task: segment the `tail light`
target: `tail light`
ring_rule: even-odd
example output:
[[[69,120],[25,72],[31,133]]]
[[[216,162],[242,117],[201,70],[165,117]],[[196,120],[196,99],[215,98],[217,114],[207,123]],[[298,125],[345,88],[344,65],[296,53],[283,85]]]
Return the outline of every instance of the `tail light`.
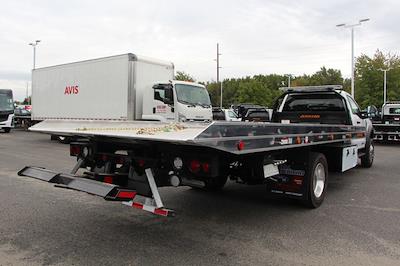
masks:
[[[209,163],[205,162],[206,163],[202,163],[202,168],[205,173],[209,173],[210,169],[210,167]]]
[[[77,156],[81,154],[81,146],[77,145],[70,145],[70,156]]]
[[[200,172],[199,171],[201,167],[201,165],[199,161],[197,160],[192,160],[189,165],[190,170],[194,173]]]

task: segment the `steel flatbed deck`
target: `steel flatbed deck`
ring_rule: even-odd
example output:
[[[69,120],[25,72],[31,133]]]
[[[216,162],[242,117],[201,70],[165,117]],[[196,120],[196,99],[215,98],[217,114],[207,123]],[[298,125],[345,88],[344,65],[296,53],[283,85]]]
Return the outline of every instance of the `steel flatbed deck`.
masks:
[[[293,124],[246,122],[215,122],[208,124],[197,124],[189,123],[171,124],[158,122],[132,121],[123,122],[117,121],[75,121],[47,120],[30,128],[30,131],[67,136],[75,136],[93,139],[131,143],[140,143],[153,141],[174,144],[203,146],[239,155],[257,152],[262,152],[306,146],[339,143],[348,143],[352,139],[365,138],[365,128],[361,127],[345,125],[305,124]]]

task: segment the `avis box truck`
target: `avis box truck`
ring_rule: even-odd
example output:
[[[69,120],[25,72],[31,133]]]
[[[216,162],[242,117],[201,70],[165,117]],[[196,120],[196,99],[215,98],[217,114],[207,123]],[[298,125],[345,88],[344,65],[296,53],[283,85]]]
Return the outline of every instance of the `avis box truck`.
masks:
[[[50,119],[77,120],[151,120],[167,122],[172,121],[211,121],[212,117],[211,103],[207,90],[203,85],[191,82],[174,81],[174,67],[173,63],[140,56],[129,53],[121,55],[107,57],[35,69],[32,75],[32,119],[37,121]]]

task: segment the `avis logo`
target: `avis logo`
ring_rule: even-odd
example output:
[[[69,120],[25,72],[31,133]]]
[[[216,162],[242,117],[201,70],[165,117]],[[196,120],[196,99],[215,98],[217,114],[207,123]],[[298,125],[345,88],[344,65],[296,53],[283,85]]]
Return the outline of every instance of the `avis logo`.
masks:
[[[79,92],[79,86],[66,86],[66,87],[64,91],[64,95],[78,94]]]

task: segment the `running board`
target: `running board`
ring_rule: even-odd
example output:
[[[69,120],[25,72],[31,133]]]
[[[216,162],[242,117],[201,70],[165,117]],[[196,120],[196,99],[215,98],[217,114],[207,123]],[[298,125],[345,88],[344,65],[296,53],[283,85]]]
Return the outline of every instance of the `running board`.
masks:
[[[174,211],[164,208],[152,175],[151,169],[146,169],[146,173],[153,193],[153,198],[141,196],[144,200],[144,203],[132,201],[137,196],[139,196],[135,190],[122,188],[116,185],[97,181],[88,179],[83,177],[79,177],[71,174],[59,173],[44,168],[27,166],[18,172],[18,176],[24,176],[33,178],[55,184],[56,187],[65,188],[88,193],[92,195],[99,196],[106,200],[117,201],[122,201],[126,205],[145,210],[158,215],[165,216],[174,216]]]

